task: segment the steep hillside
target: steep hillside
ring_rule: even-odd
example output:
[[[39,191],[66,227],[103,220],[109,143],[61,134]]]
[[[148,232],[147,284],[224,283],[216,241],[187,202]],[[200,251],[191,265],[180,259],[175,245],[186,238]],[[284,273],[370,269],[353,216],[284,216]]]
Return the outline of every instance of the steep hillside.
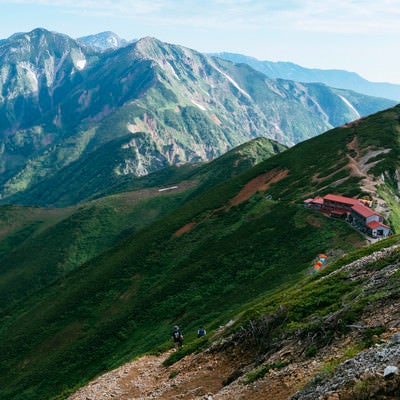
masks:
[[[314,260],[322,251],[329,255],[329,261],[336,269],[348,262],[340,256],[367,244],[368,239],[342,220],[328,218],[303,206],[304,198],[330,192],[353,196],[369,195],[378,203],[394,201],[397,195],[398,145],[400,107],[395,107],[303,142],[258,164],[232,179],[213,183],[210,189],[186,197],[184,204],[123,239],[58,280],[3,310],[0,322],[0,351],[4,356],[0,362],[0,396],[11,400],[65,397],[87,381],[146,352],[162,352],[170,348],[170,328],[176,323],[185,328],[185,350],[172,354],[165,364],[171,364],[186,354],[199,351],[209,343],[195,339],[197,326],[204,323],[211,334],[231,320],[238,321],[225,332],[234,334],[232,341],[213,346],[214,351],[228,349],[245,366],[251,364],[258,355],[270,365],[281,360],[269,358],[273,349],[281,349],[292,340],[301,340],[304,351],[299,357],[316,355],[327,337],[331,338],[330,312],[348,324],[357,324],[360,310],[368,314],[367,301],[382,298],[379,291],[368,297],[344,315],[339,300],[346,295],[355,300],[359,292],[358,281],[351,279],[351,269],[335,275],[333,280],[320,280],[320,276],[309,277]],[[390,206],[386,217],[395,232],[399,229],[397,208]],[[235,343],[245,345],[254,340],[249,359],[237,352],[247,348],[229,345]],[[229,369],[223,376],[226,385],[243,374]],[[352,256],[351,261],[386,244],[381,242]],[[384,261],[373,265],[374,270],[388,264]],[[61,228],[52,235],[69,233]],[[283,358],[284,364],[293,361]]]
[[[0,43],[0,74],[2,78],[0,82],[0,118],[1,128],[0,137],[4,140],[5,135],[12,135],[21,130],[28,130],[34,128],[38,129],[36,141],[24,141],[23,147],[27,152],[44,145],[40,142],[45,140],[49,141],[52,137],[46,137],[51,132],[40,132],[38,123],[49,122],[42,116],[60,103],[69,90],[80,81],[81,73],[95,56],[95,53],[90,51],[66,35],[52,33],[43,29],[36,29],[28,33],[16,34]],[[31,134],[28,139],[33,139]]]
[[[85,400],[89,398],[104,400],[113,397],[123,400],[135,398],[148,399],[170,399],[178,397],[184,399],[259,400],[316,399],[398,399],[399,375],[388,372],[390,368],[395,369],[400,360],[399,295],[399,237],[343,258],[316,275],[307,277],[292,288],[281,292],[252,304],[251,311],[237,316],[229,324],[229,328],[223,326],[208,337],[205,351],[185,355],[183,349],[180,359],[169,362],[177,353],[167,352],[160,355],[147,355],[124,365],[96,379],[69,397],[68,400]]]
[[[0,311],[7,309],[27,297],[66,275],[100,253],[111,247],[127,236],[131,236],[158,217],[169,212],[179,204],[190,187],[190,183],[186,183],[172,194],[162,193],[155,188],[117,195],[76,207],[60,209],[43,209],[27,207],[7,206],[0,207],[3,228],[0,240]]]
[[[301,84],[289,81],[271,79],[249,67],[210,57],[180,46],[168,44],[148,37],[114,51],[96,52],[79,42],[60,34],[38,29],[28,33],[15,35],[0,44],[0,63],[2,67],[2,97],[0,103],[0,138],[1,160],[0,193],[3,202],[9,201],[10,196],[41,185],[75,162],[82,164],[80,180],[82,184],[91,177],[83,173],[92,169],[89,163],[97,156],[94,152],[110,148],[108,163],[102,166],[112,182],[120,176],[129,175],[137,178],[168,166],[214,159],[228,150],[256,137],[267,137],[290,146],[333,127],[391,106],[394,102],[330,88],[321,84]],[[72,180],[59,179],[59,187],[66,192]]]
[[[184,326],[188,343],[193,340],[197,325],[202,322],[213,330],[240,310],[245,303],[298,279],[309,267],[314,257],[322,250],[340,247],[344,252],[364,243],[365,239],[343,222],[328,219],[320,215],[311,215],[303,207],[286,203],[285,207],[257,196],[227,211],[214,211],[210,216],[205,207],[216,203],[213,197],[198,199],[203,205],[204,219],[197,222],[187,218],[191,208],[200,209],[193,202],[136,235],[129,237],[117,247],[95,258],[48,288],[37,293],[3,313],[0,332],[2,353],[5,357],[1,363],[1,395],[7,399],[38,398],[50,398],[68,388],[67,392],[84,381],[137,355],[160,346],[164,349],[169,348],[169,331],[174,323]]]
[[[167,170],[135,182],[136,186],[134,191],[131,182],[119,182],[120,186],[116,188],[107,187],[108,192],[119,191],[120,193],[79,205],[66,208],[45,209],[34,207],[4,206],[0,207],[0,310],[8,308],[35,292],[64,277],[70,272],[117,243],[128,236],[136,235],[144,227],[183,204],[191,197],[204,191],[231,177],[235,176],[282,149],[281,145],[260,137],[229,152],[212,162]],[[77,187],[70,190],[77,196],[83,188]],[[101,191],[100,179],[98,187]],[[78,174],[76,170],[72,172]]]
[[[301,82],[321,82],[331,87],[347,89],[368,95],[386,98],[400,102],[400,85],[396,84],[381,82],[371,82],[363,78],[355,73],[342,70],[328,70],[305,68],[299,65],[289,62],[283,62],[261,61],[255,58],[246,56],[239,54],[223,52],[213,55],[238,63],[245,63],[269,77],[285,79]]]

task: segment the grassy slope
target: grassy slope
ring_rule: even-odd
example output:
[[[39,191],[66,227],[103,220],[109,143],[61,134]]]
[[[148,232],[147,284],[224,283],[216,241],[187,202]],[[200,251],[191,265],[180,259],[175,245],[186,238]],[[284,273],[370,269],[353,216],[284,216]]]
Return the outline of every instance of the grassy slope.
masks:
[[[363,178],[353,175],[349,167],[349,156],[359,158],[371,151],[383,149],[390,149],[390,153],[383,153],[369,160],[369,162],[379,162],[370,168],[369,173],[378,178],[383,174],[385,178],[385,183],[381,189],[390,190],[397,190],[396,173],[400,158],[399,134],[400,130],[400,105],[386,111],[376,114],[340,128],[336,128],[324,134],[301,143],[285,152],[257,166],[248,172],[249,178],[256,173],[260,173],[266,169],[289,170],[288,176],[272,186],[267,192],[275,198],[280,198],[284,200],[303,200],[309,196],[322,195],[334,191],[343,195],[354,196],[360,195],[360,182]],[[357,142],[357,150],[352,149],[351,143]]]
[[[48,398],[83,382],[100,372],[156,347],[167,349],[170,326],[177,322],[185,328],[188,342],[194,338],[195,326],[205,322],[212,330],[243,309],[243,305],[291,283],[304,276],[318,252],[334,249],[348,251],[362,243],[360,235],[343,222],[330,219],[306,209],[296,201],[317,193],[323,194],[329,191],[350,195],[359,195],[359,178],[351,178],[346,170],[339,170],[346,160],[347,145],[357,136],[361,153],[366,151],[365,144],[376,148],[392,146],[387,172],[394,168],[397,157],[397,146],[392,143],[398,136],[398,107],[386,113],[372,117],[371,130],[364,121],[342,129],[338,129],[299,145],[260,164],[241,175],[197,196],[174,212],[105,253],[90,261],[82,268],[68,275],[64,279],[20,304],[2,320],[0,333],[1,353],[5,355],[0,365],[0,395],[10,399]],[[229,201],[252,179],[265,172],[289,170],[287,177],[272,185],[267,191],[273,201],[257,193],[236,206],[228,207]],[[179,237],[173,234],[188,223],[194,223],[191,230]],[[381,163],[374,168],[383,168]]]
[[[101,197],[117,192],[141,189],[161,185],[167,186],[189,179],[201,179],[208,182],[205,186],[210,187],[222,179],[226,179],[267,158],[286,149],[284,146],[265,138],[259,138],[246,143],[238,147],[209,163],[199,164],[187,164],[180,167],[174,166],[166,167],[143,177],[137,177],[131,174],[125,175],[116,175],[114,170],[123,157],[123,153],[128,151],[121,148],[122,144],[126,143],[132,138],[122,137],[114,140],[104,145],[55,174],[54,178],[49,178],[22,193],[17,194],[6,201],[16,204],[32,204],[49,207],[50,206],[63,207]],[[76,179],[83,174],[85,179]],[[203,184],[199,191],[204,189]]]
[[[321,215],[312,215],[301,206],[271,202],[256,196],[251,200],[227,212],[222,211],[206,219],[190,232],[180,237],[170,236],[186,220],[178,215],[170,216],[114,249],[90,262],[83,268],[68,276],[45,292],[40,292],[3,321],[1,350],[7,361],[2,363],[2,395],[10,399],[43,397],[58,393],[64,385],[70,387],[102,371],[165,342],[171,325],[176,322],[185,327],[189,341],[199,322],[216,326],[238,311],[242,304],[299,276],[310,267],[311,260],[320,252],[338,246],[347,251],[360,242],[358,234],[341,222],[325,218]],[[341,244],[335,239],[338,234],[341,239]]]
[[[175,167],[142,179],[119,186],[119,189],[135,186],[143,189],[130,192],[123,192],[74,207],[47,209],[32,207],[2,206],[0,210],[1,221],[0,226],[0,310],[10,306],[61,277],[112,246],[125,237],[138,232],[144,227],[163,215],[170,212],[183,203],[194,189],[198,193],[216,184],[228,176],[237,174],[259,161],[283,148],[265,138],[248,143],[207,164],[181,168]],[[169,183],[179,184],[179,189],[167,192],[159,192],[157,187],[162,181],[167,187]],[[190,177],[190,181],[179,181]]]
[[[46,396],[59,393],[62,387],[72,387],[102,371],[167,341],[171,324],[178,322],[188,330],[187,339],[200,322],[216,327],[239,309],[243,303],[296,278],[306,271],[315,255],[338,245],[346,251],[361,243],[359,235],[342,222],[328,219],[289,202],[272,202],[256,194],[249,201],[225,211],[209,212],[224,204],[240,189],[240,181],[236,180],[197,197],[174,213],[126,241],[113,250],[98,257],[48,290],[39,293],[28,302],[19,307],[4,321],[0,337],[7,338],[1,350],[8,361],[2,364],[3,395],[11,399]],[[198,225],[184,236],[174,237],[173,233],[194,218],[198,221]]]
[[[7,206],[0,207],[1,212],[8,208],[8,214],[13,216],[33,211],[36,217],[31,217],[33,221],[22,223],[0,240],[0,310],[7,308],[38,290],[43,288],[95,256],[109,248],[128,235],[132,235],[157,218],[169,212],[179,204],[185,195],[184,193],[166,193],[160,194],[148,191],[139,191],[134,193],[123,194],[68,209],[37,209]]]

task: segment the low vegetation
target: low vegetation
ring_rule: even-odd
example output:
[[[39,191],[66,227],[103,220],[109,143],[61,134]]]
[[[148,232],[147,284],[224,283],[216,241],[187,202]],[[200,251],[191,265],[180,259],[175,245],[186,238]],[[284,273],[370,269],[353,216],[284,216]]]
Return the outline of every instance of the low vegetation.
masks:
[[[96,257],[74,273],[68,275],[45,291],[39,292],[7,312],[2,321],[2,351],[8,361],[3,363],[3,395],[9,398],[23,398],[32,390],[39,396],[58,393],[65,385],[73,387],[85,377],[90,377],[170,340],[168,335],[172,325],[177,322],[187,330],[185,337],[188,343],[193,340],[197,325],[201,322],[214,329],[240,310],[243,304],[267,292],[295,281],[307,271],[316,254],[331,247],[336,233],[342,237],[342,246],[350,250],[353,243],[360,243],[359,234],[340,221],[330,220],[320,215],[313,216],[318,223],[313,225],[306,222],[309,211],[300,206],[288,203],[284,206],[255,195],[246,202],[227,211],[219,211],[204,219],[200,219],[194,229],[179,237],[173,237],[173,233],[186,222],[186,213],[176,212],[128,238],[112,250]],[[30,351],[34,348],[42,349],[38,354]],[[44,380],[51,370],[52,380]],[[44,351],[50,355],[45,358],[41,357]],[[295,224],[299,220],[305,220],[303,224]],[[29,370],[25,367],[29,358]]]
[[[0,281],[12,303],[4,296],[0,322],[0,397],[13,400],[62,398],[92,378],[141,354],[165,350],[171,347],[170,330],[177,323],[184,331],[186,348],[173,354],[166,362],[169,366],[186,354],[202,350],[210,342],[196,339],[197,326],[204,324],[212,334],[232,319],[233,323],[222,332],[225,336],[244,346],[251,346],[262,355],[279,347],[282,340],[299,339],[303,343],[302,354],[310,358],[314,357],[339,334],[345,334],[371,303],[386,298],[388,291],[361,292],[362,279],[349,279],[351,271],[339,268],[375,251],[398,242],[397,236],[366,247],[366,238],[343,221],[330,218],[303,207],[304,198],[329,192],[353,196],[360,195],[360,178],[349,173],[335,173],[335,166],[344,167],[350,149],[346,146],[358,136],[359,155],[366,151],[360,144],[368,132],[361,129],[365,121],[358,124],[343,127],[289,149],[248,169],[244,160],[242,169],[223,180],[233,163],[240,165],[232,154],[224,160],[200,168],[201,174],[189,175],[197,184],[179,192],[136,199],[137,192],[102,198],[75,209],[65,209],[29,219],[29,224],[18,223],[0,240],[0,254],[4,274],[0,272]],[[365,264],[365,271],[381,271],[399,255],[396,250],[390,256]],[[319,274],[311,274],[312,263],[320,252],[328,253],[329,263]],[[264,363],[247,378],[258,381],[271,368],[284,368],[284,364]],[[380,329],[360,335],[360,346],[368,346]],[[13,277],[16,287],[7,289],[6,278],[20,269],[22,275]],[[17,208],[6,206],[0,210],[4,216],[18,215]],[[368,148],[380,148],[388,145],[365,139]],[[29,293],[25,292],[35,279],[40,282]],[[387,183],[381,188],[388,195],[393,188]],[[394,129],[382,122],[382,130]],[[246,158],[251,150],[241,149]],[[64,273],[55,276],[58,267]],[[381,136],[392,138],[389,131]]]

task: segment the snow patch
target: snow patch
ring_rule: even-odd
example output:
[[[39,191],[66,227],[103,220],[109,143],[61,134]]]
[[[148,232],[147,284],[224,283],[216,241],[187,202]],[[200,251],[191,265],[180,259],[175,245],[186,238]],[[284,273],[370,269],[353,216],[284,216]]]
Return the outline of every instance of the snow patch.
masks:
[[[178,75],[172,65],[168,62],[166,62],[166,64],[169,68],[175,77],[176,79],[180,81],[180,79]]]
[[[33,92],[37,92],[39,88],[39,84],[36,72],[30,64],[25,62],[20,62],[19,67],[23,70],[25,70],[26,76],[28,80],[29,84],[29,90]]]
[[[200,109],[204,111],[206,111],[206,108],[202,105],[198,103],[193,100],[190,101]]]
[[[76,61],[76,65],[77,69],[82,70],[85,68],[87,62],[86,59],[82,59],[84,60],[78,60]]]
[[[80,49],[71,49],[71,51],[70,56],[73,62],[75,67],[79,70],[80,70],[84,69],[87,63],[85,56]],[[64,60],[64,54],[61,61],[63,62]]]
[[[228,81],[232,83],[239,91],[250,99],[251,99],[251,96],[244,90],[240,87],[236,81],[224,72],[218,68],[214,66],[215,69],[228,79]]]
[[[338,95],[347,106],[356,114],[357,118],[361,118],[361,116],[357,110],[355,108],[349,101],[349,100],[344,97],[340,95]]]
[[[210,94],[204,89],[200,87],[199,90],[200,90],[208,97],[210,97]]]

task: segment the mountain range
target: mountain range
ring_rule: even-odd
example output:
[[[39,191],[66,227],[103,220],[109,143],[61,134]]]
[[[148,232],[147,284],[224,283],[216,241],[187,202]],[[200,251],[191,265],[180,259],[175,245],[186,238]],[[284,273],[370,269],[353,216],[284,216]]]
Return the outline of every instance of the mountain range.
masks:
[[[400,362],[399,264],[400,106],[390,100],[362,95],[348,90],[269,77],[245,64],[238,64],[148,37],[111,48],[106,34],[99,48],[95,37],[79,40],[38,28],[32,32],[16,34],[0,43],[1,195],[0,228],[0,398],[9,400],[156,399],[186,398],[195,399],[326,399],[397,398],[400,379],[395,369]],[[390,228],[391,237],[378,241],[340,217],[334,218],[307,206],[309,198],[319,199],[329,193],[365,200]],[[184,347],[174,352],[170,329],[178,324],[184,332]],[[196,337],[200,324],[207,328],[206,337]],[[313,266],[324,254],[324,264],[317,273]],[[387,377],[386,367],[394,368]]]
[[[387,82],[372,82],[362,77],[355,72],[350,72],[345,70],[309,68],[291,62],[283,61],[262,61],[256,58],[237,53],[221,52],[219,53],[209,53],[208,55],[222,58],[237,63],[244,63],[261,72],[270,78],[290,80],[309,83],[320,82],[332,87],[337,88],[346,89],[372,96],[390,99],[396,101],[400,101],[400,85]],[[113,49],[124,46],[130,42],[121,38],[113,32],[104,32],[80,38],[82,42],[96,49],[101,50]]]
[[[334,89],[319,83],[305,84],[287,80],[269,78],[245,64],[238,64],[205,55],[184,47],[170,44],[148,37],[115,49],[99,51],[67,36],[42,29],[36,29],[31,32],[16,34],[0,43],[0,127],[0,172],[0,194],[2,203],[17,202],[24,204],[67,205],[62,198],[54,198],[52,182],[57,181],[60,192],[68,193],[77,183],[71,171],[80,168],[80,183],[85,182],[85,192],[76,196],[75,201],[93,198],[97,184],[93,179],[93,160],[102,157],[102,175],[114,182],[129,175],[132,180],[169,166],[210,160],[243,143],[257,137],[267,137],[289,147],[334,127],[394,105],[394,101],[380,98],[370,97],[346,90]]]
[[[346,89],[372,96],[381,97],[391,99],[396,101],[400,101],[400,85],[386,82],[372,82],[365,79],[356,73],[343,70],[327,70],[312,68],[306,68],[291,62],[286,62],[280,61],[276,62],[268,61],[261,61],[256,58],[234,53],[223,52],[211,54],[236,63],[245,63],[271,78],[277,78],[309,83],[314,82],[320,82],[332,87]]]

